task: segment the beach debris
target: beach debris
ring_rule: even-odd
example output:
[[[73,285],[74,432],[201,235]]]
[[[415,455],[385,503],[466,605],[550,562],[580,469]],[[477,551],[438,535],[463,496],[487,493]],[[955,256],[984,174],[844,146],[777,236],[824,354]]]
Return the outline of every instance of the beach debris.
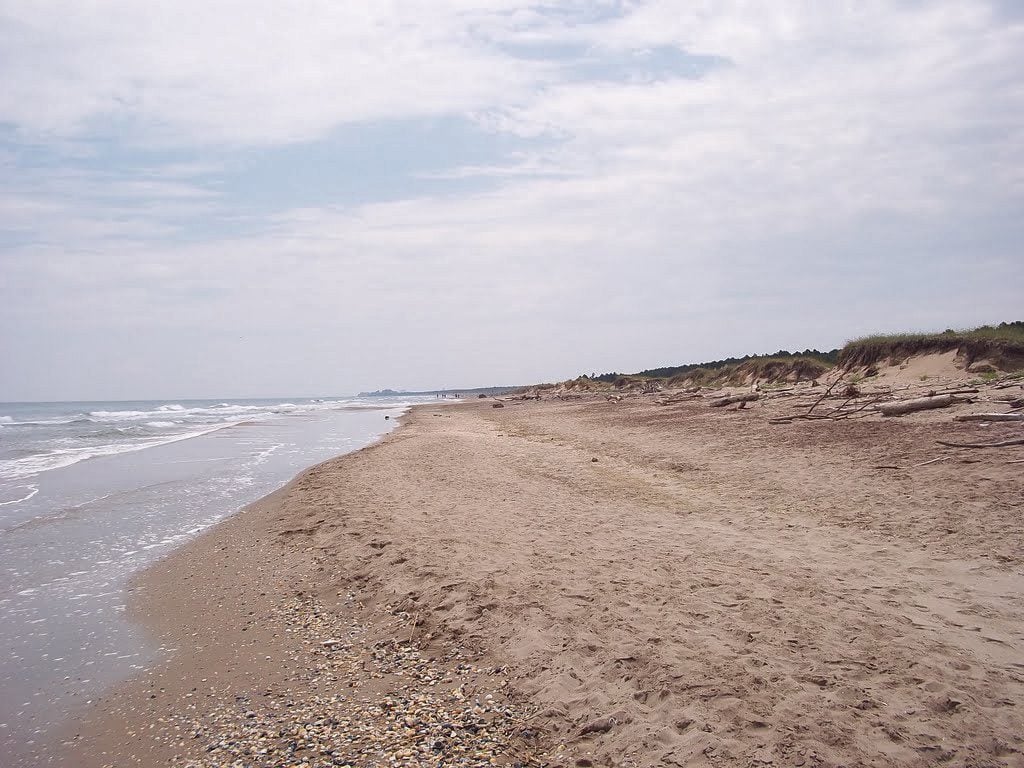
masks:
[[[944,455],[939,457],[911,465],[908,467],[902,467],[898,465],[876,465],[871,468],[876,470],[883,469],[899,470],[916,468],[926,466],[951,459],[953,457],[949,455]]]
[[[945,441],[936,441],[938,444],[950,447],[965,448],[995,448],[1019,445],[1024,445],[1024,438],[1020,438],[988,443],[961,443]]]
[[[953,457],[945,455],[933,459],[922,462],[912,465],[912,468],[920,467],[944,461]]]
[[[656,405],[670,405],[697,399],[703,399],[703,394],[693,391],[688,391],[681,394],[661,397],[654,401]]]
[[[585,736],[591,734],[606,733],[612,729],[615,723],[612,718],[601,718],[585,725],[580,732],[580,736]]]
[[[760,398],[760,394],[756,392],[745,393],[725,396],[714,400],[709,403],[709,407],[722,407],[736,403],[745,403],[755,401]]]
[[[619,711],[604,717],[598,718],[588,723],[581,728],[578,736],[582,737],[593,734],[601,734],[609,732],[618,724],[627,722],[630,720],[624,712]]]
[[[938,395],[875,405],[875,409],[885,417],[898,416],[918,411],[952,406],[957,403],[968,402],[968,399],[952,394],[941,394]]]
[[[954,416],[954,421],[961,422],[971,422],[975,421],[986,422],[1009,422],[1024,421],[1024,413],[979,413],[977,414],[965,414]]]

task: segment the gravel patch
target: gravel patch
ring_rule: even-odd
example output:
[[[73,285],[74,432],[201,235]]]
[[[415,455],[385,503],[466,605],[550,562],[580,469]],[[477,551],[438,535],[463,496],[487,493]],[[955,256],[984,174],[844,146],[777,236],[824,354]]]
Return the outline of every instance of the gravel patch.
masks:
[[[171,763],[186,768],[257,768],[285,766],[308,768],[390,766],[548,766],[552,761],[540,748],[539,734],[529,723],[534,713],[514,703],[504,694],[508,684],[504,668],[477,667],[462,649],[455,649],[434,658],[410,641],[415,626],[407,613],[398,610],[391,612],[410,640],[371,641],[366,626],[323,608],[317,600],[301,596],[284,605],[279,617],[288,632],[299,635],[291,660],[299,670],[285,689],[250,692],[203,712],[188,711],[163,724],[164,731],[181,734],[181,754]]]

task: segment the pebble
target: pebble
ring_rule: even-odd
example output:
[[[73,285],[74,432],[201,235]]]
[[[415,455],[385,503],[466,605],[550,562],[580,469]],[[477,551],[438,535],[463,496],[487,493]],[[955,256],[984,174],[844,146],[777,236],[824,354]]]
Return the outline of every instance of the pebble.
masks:
[[[476,666],[458,648],[434,659],[410,642],[395,640],[371,643],[365,626],[324,609],[314,598],[297,597],[281,608],[277,619],[300,638],[304,653],[295,655],[296,673],[287,690],[269,690],[234,696],[233,701],[216,703],[210,711],[175,715],[181,722],[170,724],[191,735],[191,740],[171,764],[185,768],[378,768],[505,766],[540,768],[555,763],[540,747],[536,730],[525,723],[534,713],[515,705],[501,692],[509,686],[503,669]],[[395,611],[399,621],[415,621],[407,613]]]

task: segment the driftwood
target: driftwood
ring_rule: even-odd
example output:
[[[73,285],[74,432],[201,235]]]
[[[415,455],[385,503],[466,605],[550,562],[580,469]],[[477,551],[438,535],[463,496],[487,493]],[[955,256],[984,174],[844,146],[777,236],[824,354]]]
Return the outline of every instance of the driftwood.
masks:
[[[994,448],[1018,445],[1024,445],[1024,438],[1020,438],[990,443],[959,443],[944,441],[936,441],[938,444],[950,447],[965,448]]]
[[[826,388],[824,392],[809,408],[806,415],[810,415],[817,406],[830,395],[832,391],[838,384],[842,382],[842,377],[840,376]]]
[[[709,403],[709,407],[722,407],[736,403],[744,403],[759,400],[759,393],[755,392],[726,396],[715,400]]]
[[[978,414],[965,414],[954,416],[954,421],[959,422],[970,422],[974,421],[989,422],[1007,422],[1024,421],[1024,413],[980,413]]]
[[[702,399],[703,395],[692,393],[660,398],[654,401],[658,405],[670,405],[697,399]]]
[[[827,413],[813,413],[813,408],[819,403],[815,403],[805,413],[773,418],[769,420],[769,424],[787,424],[797,420],[830,420],[834,421],[850,419],[857,419],[872,415],[871,411],[866,411],[867,408],[880,402],[887,395],[881,395],[869,398],[861,403],[854,402],[854,398],[848,398],[840,405]]]
[[[897,416],[918,411],[938,408],[947,407],[959,402],[965,402],[966,398],[962,398],[949,394],[930,397],[920,398],[876,405],[876,409],[884,416]]]
[[[936,458],[923,462],[912,465],[911,464],[911,468],[915,468],[925,466],[939,462],[947,460],[952,457],[948,456],[941,456]]]

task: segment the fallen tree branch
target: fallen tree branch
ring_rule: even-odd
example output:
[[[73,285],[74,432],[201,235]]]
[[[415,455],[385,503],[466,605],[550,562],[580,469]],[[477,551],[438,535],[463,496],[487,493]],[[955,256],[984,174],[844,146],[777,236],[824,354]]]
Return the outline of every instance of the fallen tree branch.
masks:
[[[982,413],[978,414],[965,414],[954,416],[954,421],[959,422],[987,421],[996,422],[1007,422],[1024,421],[1024,413]]]
[[[927,461],[912,465],[912,468],[915,468],[925,466],[942,461],[949,459],[952,456],[942,456],[937,458]]]
[[[687,394],[661,398],[654,401],[658,405],[669,405],[696,399],[702,399],[703,395],[696,393]]]
[[[759,394],[755,392],[728,396],[720,398],[709,403],[709,407],[723,407],[735,403],[744,403],[759,400]]]
[[[990,443],[959,443],[944,441],[936,441],[938,444],[950,447],[965,448],[994,448],[1018,445],[1024,445],[1024,438],[1020,438]]]
[[[815,414],[808,411],[802,414],[796,414],[788,416],[782,416],[769,419],[769,424],[778,424],[791,423],[795,420],[841,420],[857,418],[863,418],[873,414],[864,410],[880,402],[887,396],[883,395],[868,399],[857,407],[848,411],[844,410],[851,400],[847,399],[844,403],[826,414],[821,413]]]
[[[825,391],[810,407],[807,412],[807,416],[825,399],[829,396],[832,391],[838,384],[842,382],[842,375],[831,384],[828,387]]]
[[[946,407],[960,402],[964,402],[968,400],[952,395],[940,395],[933,397],[926,397],[877,405],[876,409],[884,416],[897,416],[918,411]]]
[[[870,406],[876,405],[882,401],[885,397],[884,395],[869,399],[858,407],[850,412],[835,415],[834,418],[839,419],[852,418],[866,409]],[[859,417],[870,415],[865,413]],[[836,409],[835,414],[841,409]]]

